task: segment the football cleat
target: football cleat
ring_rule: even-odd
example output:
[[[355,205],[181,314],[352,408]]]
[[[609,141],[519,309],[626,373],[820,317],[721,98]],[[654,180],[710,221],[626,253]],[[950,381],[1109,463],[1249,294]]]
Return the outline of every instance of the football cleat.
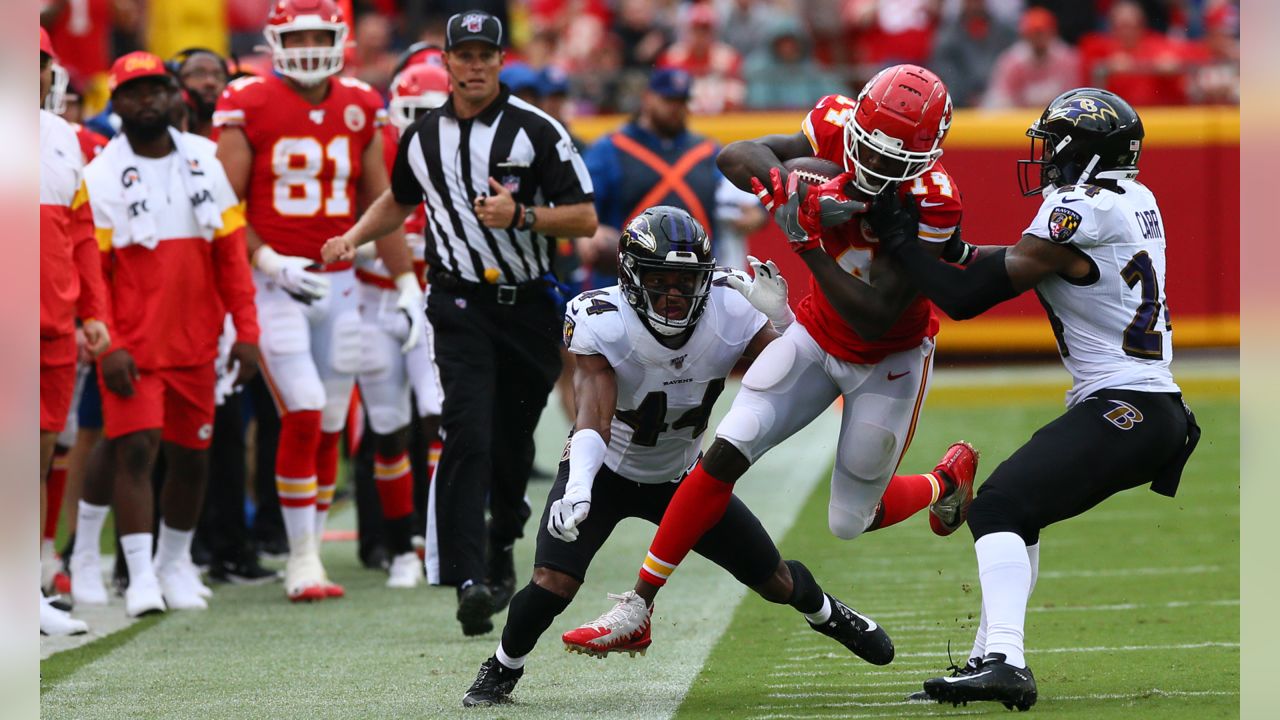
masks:
[[[491,656],[482,664],[474,681],[462,700],[463,707],[482,707],[511,702],[510,694],[523,673],[523,668],[516,669],[506,668],[495,656]]]
[[[973,485],[980,453],[970,444],[963,441],[952,444],[934,469],[934,473],[944,475],[952,488],[930,506],[930,527],[935,534],[944,537],[953,533],[966,522],[968,510],[974,497]]]
[[[180,564],[174,564],[169,566],[157,568],[156,575],[166,606],[171,609],[180,610],[202,610],[207,609],[208,605],[198,588],[202,587],[198,580],[190,576]]]
[[[563,634],[562,638],[566,651],[580,653],[600,658],[616,652],[627,652],[632,658],[637,654],[644,655],[651,642],[651,627],[652,607],[646,606],[644,599],[631,590],[619,595],[610,593],[607,598],[618,601],[613,608],[595,620]]]
[[[893,642],[886,632],[872,619],[855,611],[831,595],[827,594],[831,609],[831,617],[826,621],[819,624],[809,623],[814,630],[834,639],[842,644],[860,658],[874,665],[887,665],[893,660],[895,653]]]
[[[419,585],[422,581],[424,576],[422,562],[415,552],[411,551],[394,557],[389,567],[389,576],[385,586],[389,588],[401,588],[410,589]]]
[[[153,573],[145,577],[131,578],[129,586],[125,592],[125,603],[127,616],[134,618],[166,612],[167,608],[160,584]]]
[[[455,618],[460,622],[464,636],[472,636],[481,635],[492,631],[494,626],[491,617],[493,613],[493,598],[489,588],[483,583],[473,582],[458,591],[458,609]]]
[[[101,567],[100,556],[96,552],[72,554],[69,566],[71,578],[71,596],[75,605],[106,605],[108,601],[108,595]]]
[[[312,602],[322,600],[327,597],[326,587],[327,579],[317,551],[314,536],[306,536],[295,539],[286,563],[284,584],[287,598],[292,602]]]
[[[952,663],[948,669],[952,672],[951,677],[957,677],[970,674],[977,670],[980,658],[971,657],[966,660],[965,666],[959,666]],[[935,702],[939,702],[926,691],[922,690],[909,694],[906,698],[907,701],[917,702],[922,701]]]
[[[1029,710],[1037,701],[1037,689],[1033,674],[1029,668],[1017,668],[1005,662],[1005,655],[998,653],[990,653],[976,660],[976,665],[963,674],[956,672],[952,676],[933,678],[925,681],[923,687],[929,697],[941,703],[964,704],[975,701],[994,701],[1002,703],[1007,709]]]
[[[40,629],[41,635],[52,636],[79,635],[88,632],[88,627],[86,623],[72,617],[66,612],[55,607],[50,599],[42,596],[40,600]]]

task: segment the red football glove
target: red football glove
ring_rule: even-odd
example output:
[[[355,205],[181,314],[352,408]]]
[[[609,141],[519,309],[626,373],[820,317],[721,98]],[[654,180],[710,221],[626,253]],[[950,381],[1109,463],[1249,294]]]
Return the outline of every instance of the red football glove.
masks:
[[[805,191],[809,186],[800,183],[799,174],[790,174],[784,189],[780,169],[772,168],[770,172],[771,189],[767,189],[758,179],[753,177],[751,181],[753,190],[765,205],[766,209],[771,207],[774,220],[787,237],[792,248],[797,254],[821,246],[821,224],[817,214],[811,214],[806,218],[802,212]]]

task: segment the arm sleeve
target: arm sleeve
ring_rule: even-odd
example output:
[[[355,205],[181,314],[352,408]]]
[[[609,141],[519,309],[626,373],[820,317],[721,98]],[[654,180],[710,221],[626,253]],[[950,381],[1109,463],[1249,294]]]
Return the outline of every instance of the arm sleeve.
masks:
[[[80,278],[80,292],[77,302],[77,314],[82,320],[97,319],[111,326],[111,312],[103,274],[102,261],[98,248],[91,207],[88,201],[86,186],[82,184],[73,203],[72,211],[73,215],[74,261]]]
[[[593,183],[582,157],[565,129],[554,121],[548,121],[541,135],[541,141],[538,145],[538,157],[535,163],[538,170],[538,183],[543,195],[551,205],[567,205],[593,201]]]
[[[1005,266],[1006,247],[1002,247],[988,255],[984,255],[966,269],[955,267],[932,257],[917,243],[907,241],[894,249],[894,258],[903,268],[921,293],[953,319],[962,320],[977,316],[994,306],[1018,295]]]
[[[414,124],[401,138],[392,169],[390,183],[394,198],[400,205],[417,205],[423,201],[425,194],[421,185],[409,162],[409,153],[420,144],[419,132],[421,124]]]

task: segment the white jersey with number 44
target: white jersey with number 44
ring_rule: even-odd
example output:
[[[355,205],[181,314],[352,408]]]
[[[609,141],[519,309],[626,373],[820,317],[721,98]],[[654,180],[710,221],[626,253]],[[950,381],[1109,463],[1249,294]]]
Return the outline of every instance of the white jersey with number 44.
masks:
[[[769,321],[725,282],[726,274],[717,270],[705,309],[687,342],[675,350],[658,343],[616,286],[585,292],[573,299],[565,311],[564,340],[570,351],[578,355],[602,354],[615,370],[617,386],[617,401],[604,465],[629,480],[650,485],[679,480],[697,458],[714,403],[723,390],[727,376],[758,331]]]
[[[1100,389],[1121,389],[1151,392],[1180,392],[1169,369],[1173,351],[1172,328],[1165,296],[1165,228],[1153,193],[1135,180],[1118,180],[1119,193],[1093,185],[1066,186],[1047,193],[1038,214],[1024,233],[1070,247],[1090,260],[1093,269],[1088,277],[1076,280],[1053,276],[1040,281],[1035,290],[1049,317],[1064,364],[1075,381],[1067,396],[1067,406],[1072,406]]]

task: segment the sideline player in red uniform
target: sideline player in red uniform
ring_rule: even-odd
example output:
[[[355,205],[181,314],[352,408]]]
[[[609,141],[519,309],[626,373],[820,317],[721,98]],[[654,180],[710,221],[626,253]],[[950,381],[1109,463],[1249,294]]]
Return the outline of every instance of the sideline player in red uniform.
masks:
[[[430,455],[438,459],[440,447],[437,440],[443,393],[433,355],[431,326],[423,316],[424,340],[405,354],[399,351],[410,325],[396,305],[396,286],[374,244],[365,244],[356,253],[356,275],[360,283],[360,307],[366,333],[364,363],[358,381],[374,442],[374,475],[387,530],[387,544],[392,555],[387,586],[393,588],[415,588],[424,578],[423,564],[413,547],[414,485],[409,449],[411,410],[421,418],[428,445],[428,474],[433,466]],[[426,110],[445,104],[451,87],[447,72],[439,65],[420,62],[408,65],[393,81],[389,112],[390,125],[383,128],[388,170],[393,166],[401,134]],[[414,258],[415,274],[425,281],[425,210],[421,205],[404,221],[405,236]]]
[[[278,0],[271,10],[264,33],[271,50],[274,74],[233,81],[219,100],[213,123],[221,130],[217,152],[239,197],[246,203],[248,249],[253,259],[265,378],[281,413],[281,431],[276,464],[276,482],[290,545],[284,588],[290,601],[309,601],[344,595],[343,588],[329,580],[320,561],[319,546],[336,481],[338,444],[363,351],[356,282],[350,262],[321,265],[321,248],[326,239],[349,230],[361,210],[388,187],[380,129],[387,120],[380,95],[361,81],[339,77],[348,27],[335,0]],[[377,247],[399,290],[397,305],[411,318],[403,350],[413,347],[421,336],[422,293],[401,231],[379,238]]]
[[[83,163],[75,135],[69,124],[44,108],[40,113],[40,417],[41,532],[46,516],[46,484],[56,439],[65,426],[75,386],[77,348],[75,319],[79,316],[89,348],[94,354],[103,352],[111,342],[105,321],[105,293],[88,200],[83,180]],[[87,625],[53,606],[41,596],[41,633],[48,635],[80,634],[87,631]],[[43,108],[53,84],[54,49],[46,30],[40,28],[40,101]]]
[[[654,596],[692,547],[723,516],[735,483],[760,456],[810,422],[843,396],[843,415],[831,484],[828,520],[831,532],[844,540],[899,522],[931,505],[931,527],[942,536],[962,525],[971,498],[977,455],[965,442],[952,445],[931,474],[894,475],[908,447],[927,392],[938,323],[929,304],[876,253],[876,239],[862,219],[852,217],[866,206],[844,194],[850,181],[866,197],[887,191],[914,195],[921,208],[919,239],[939,255],[960,221],[961,203],[959,189],[938,161],[952,115],[950,96],[936,74],[915,65],[900,65],[883,70],[866,85],[856,100],[838,95],[823,97],[804,119],[801,132],[735,143],[724,149],[718,161],[727,178],[741,188],[753,187],[813,273],[810,295],[799,303],[798,321],[764,351],[743,378],[743,385],[706,455],[683,482],[666,511],[635,586],[608,614],[564,635],[566,645],[601,652],[625,650],[635,640],[647,637]],[[784,160],[813,155],[845,166],[846,172],[803,193],[795,175],[784,185],[781,168]],[[858,615],[858,629],[868,633],[878,626]],[[834,610],[827,604],[816,621]],[[771,191],[757,178],[771,178]]]

